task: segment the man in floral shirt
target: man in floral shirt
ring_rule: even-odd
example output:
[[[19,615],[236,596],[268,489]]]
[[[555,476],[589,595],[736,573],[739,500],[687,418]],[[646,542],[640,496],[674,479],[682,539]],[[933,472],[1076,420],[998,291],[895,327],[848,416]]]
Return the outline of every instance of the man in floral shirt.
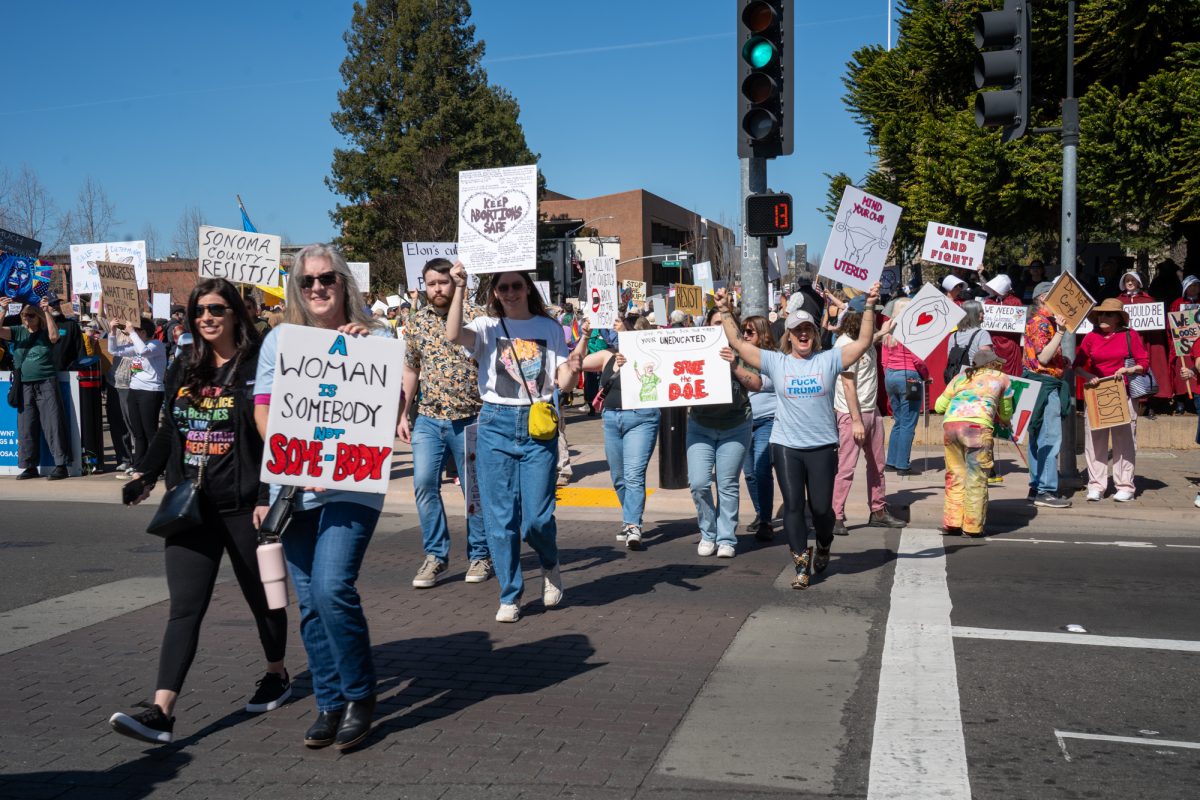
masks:
[[[447,447],[453,456],[460,475],[464,474],[464,430],[475,421],[482,404],[477,388],[477,365],[465,352],[447,341],[445,334],[446,318],[454,292],[450,261],[437,257],[426,264],[423,271],[428,304],[410,315],[405,328],[407,370],[404,379],[404,403],[398,427],[399,438],[412,444],[415,498],[423,534],[424,560],[412,582],[415,588],[432,588],[447,569],[450,544],[445,512],[440,493],[440,479]],[[480,508],[468,516],[467,544],[469,564],[465,579],[468,583],[484,583],[493,573]],[[420,386],[416,420],[410,427],[409,411]],[[478,311],[468,305],[464,310],[464,321],[478,316]]]
[[[1067,363],[1061,352],[1065,321],[1045,306],[1044,300],[1054,284],[1045,281],[1038,284],[1033,291],[1034,312],[1028,318],[1024,337],[1022,378],[1040,383],[1040,391],[1028,429],[1030,485],[1028,499],[1039,507],[1068,508],[1072,503],[1058,494],[1058,457],[1062,442],[1063,421],[1070,409],[1069,387],[1063,377]]]

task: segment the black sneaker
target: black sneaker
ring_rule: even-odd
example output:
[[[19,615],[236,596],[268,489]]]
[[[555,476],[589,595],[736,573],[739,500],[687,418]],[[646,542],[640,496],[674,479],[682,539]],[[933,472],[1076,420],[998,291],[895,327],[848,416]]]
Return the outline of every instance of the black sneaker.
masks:
[[[832,531],[835,536],[848,536],[848,531],[844,519],[835,518],[834,526]]]
[[[1071,501],[1051,493],[1045,492],[1037,495],[1033,501],[1034,505],[1039,507],[1058,508],[1069,508],[1073,505]]]
[[[25,480],[38,477],[39,473],[37,469],[38,468],[30,467],[21,472],[16,476],[16,480]]]
[[[268,672],[256,684],[257,690],[244,708],[248,713],[263,713],[277,709],[290,698],[292,693],[290,679],[286,671],[283,675]]]
[[[1037,497],[1039,493],[1036,487],[1031,486],[1028,491],[1027,496],[1027,500],[1032,503]]]
[[[168,718],[156,704],[144,702],[136,705],[143,710],[133,714],[115,713],[110,717],[109,723],[113,730],[128,737],[155,744],[167,744],[172,742],[174,718]]]

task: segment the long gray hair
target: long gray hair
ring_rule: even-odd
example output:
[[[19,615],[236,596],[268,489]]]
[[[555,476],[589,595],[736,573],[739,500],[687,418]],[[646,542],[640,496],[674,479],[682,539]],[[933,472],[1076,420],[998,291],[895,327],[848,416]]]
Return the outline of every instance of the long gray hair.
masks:
[[[343,307],[348,323],[355,323],[372,329],[384,326],[382,321],[373,317],[365,310],[360,290],[346,261],[337,249],[327,244],[310,244],[297,252],[286,290],[287,302],[283,321],[286,323],[318,327],[317,321],[308,308],[300,283],[307,261],[312,258],[328,258],[334,272],[341,277]]]
[[[959,330],[966,329],[971,329],[980,328],[982,321],[983,307],[979,301],[975,300],[970,300],[963,303],[961,307],[965,314],[964,318],[960,322],[958,326]]]

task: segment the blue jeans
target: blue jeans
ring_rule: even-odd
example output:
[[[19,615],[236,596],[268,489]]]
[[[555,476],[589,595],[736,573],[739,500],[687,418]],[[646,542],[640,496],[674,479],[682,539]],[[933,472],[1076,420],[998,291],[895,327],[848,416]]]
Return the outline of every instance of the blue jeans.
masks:
[[[911,465],[911,450],[916,427],[920,416],[920,396],[912,400],[905,399],[908,379],[920,380],[920,376],[917,372],[909,370],[885,370],[885,386],[889,400],[893,417],[893,426],[890,434],[885,465],[900,469],[909,469]]]
[[[479,482],[487,542],[501,590],[500,604],[518,604],[524,590],[520,559],[521,541],[527,542],[537,555],[543,569],[549,569],[558,564],[557,531],[555,517],[555,485],[557,477],[557,438],[546,441],[534,439],[528,435],[529,405],[513,406],[485,403],[479,418],[477,462],[481,478]]]
[[[703,539],[721,544],[736,545],[736,528],[738,519],[740,492],[739,477],[751,439],[752,422],[748,420],[737,427],[726,429],[708,428],[689,418],[686,437],[688,476],[691,494],[696,507],[700,531]],[[715,468],[718,501],[715,507],[711,488]]]
[[[375,693],[376,679],[367,624],[356,585],[359,569],[379,517],[379,511],[353,502],[333,502],[314,509],[296,512],[282,540],[300,610],[300,631],[307,655],[318,711],[332,711],[343,707],[347,701],[361,700]]]
[[[774,488],[775,484],[772,472],[772,462],[769,445],[770,438],[773,428],[774,416],[754,418],[752,422],[752,445],[746,454],[743,466],[747,487],[757,516],[761,521],[770,521],[773,515]]]
[[[1039,493],[1058,494],[1058,458],[1062,442],[1062,417],[1058,415],[1059,405],[1057,391],[1049,399],[1039,429],[1030,430],[1028,436],[1029,485]]]
[[[660,420],[660,410],[652,408],[634,410],[604,409],[603,416],[605,451],[612,481],[622,508],[623,524],[641,526],[645,503],[645,478],[648,462],[656,444]]]
[[[441,420],[418,415],[412,430],[411,439],[414,469],[413,480],[416,504],[422,531],[424,552],[446,563],[449,554],[450,542],[445,511],[441,496],[441,476],[447,449],[451,454],[461,476],[464,469],[464,429],[475,421],[474,417],[457,420]],[[467,518],[467,548],[470,561],[490,558],[481,513]]]

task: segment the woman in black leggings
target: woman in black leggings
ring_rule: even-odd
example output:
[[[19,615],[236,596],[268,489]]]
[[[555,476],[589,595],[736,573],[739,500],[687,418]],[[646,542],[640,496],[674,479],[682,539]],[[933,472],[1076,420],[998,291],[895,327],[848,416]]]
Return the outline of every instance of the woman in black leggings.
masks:
[[[256,561],[257,529],[267,511],[267,487],[258,480],[263,444],[254,421],[254,383],[259,345],[257,330],[236,288],[222,278],[201,282],[190,294],[186,312],[194,343],[188,355],[178,358],[166,375],[166,397],[157,431],[126,489],[126,498],[134,504],[145,499],[165,469],[167,486],[200,481],[202,525],[169,537],[165,546],[166,573],[170,597],[170,614],[160,653],[157,685],[153,703],[140,703],[141,711],[113,714],[109,721],[116,732],[154,744],[173,741],[173,709],[196,652],[201,622],[210,602],[223,552],[228,552],[238,583],[255,619],[267,664],[265,674],[245,709],[257,714],[277,708],[291,696],[290,680],[284,665],[287,622],[285,609],[269,610]]]
[[[751,366],[760,369],[763,376],[769,377],[777,395],[776,417],[770,438],[772,458],[778,474],[784,502],[784,524],[797,574],[791,585],[796,589],[807,589],[812,571],[822,573],[828,565],[835,518],[832,509],[833,482],[837,471],[839,435],[833,405],[837,380],[873,345],[874,311],[879,289],[877,282],[868,294],[858,338],[846,345],[822,352],[816,318],[803,309],[792,312],[786,320],[785,353],[763,350],[740,338],[729,309],[730,301],[724,290],[718,291],[716,300],[731,347]],[[812,515],[817,541],[815,554],[808,544],[808,531],[804,514],[806,504]]]

